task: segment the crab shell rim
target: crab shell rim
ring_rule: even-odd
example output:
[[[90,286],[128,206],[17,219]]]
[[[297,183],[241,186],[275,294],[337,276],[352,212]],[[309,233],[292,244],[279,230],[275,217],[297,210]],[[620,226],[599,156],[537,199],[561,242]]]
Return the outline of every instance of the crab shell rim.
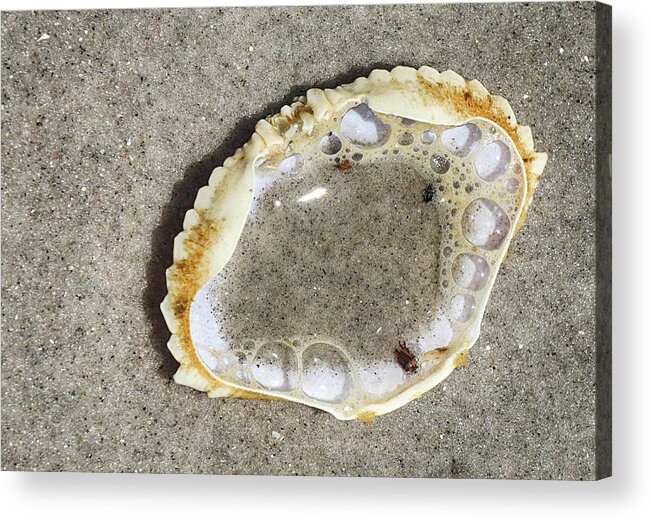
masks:
[[[430,67],[414,68],[399,66],[389,71],[377,69],[349,84],[330,89],[311,89],[291,105],[285,105],[278,113],[258,122],[251,139],[213,171],[208,184],[199,190],[193,208],[186,213],[182,232],[174,239],[173,264],[166,272],[168,294],[161,304],[161,310],[171,334],[167,347],[180,365],[174,376],[175,382],[208,393],[208,397],[225,397],[300,400],[227,384],[216,378],[205,366],[196,353],[191,338],[189,321],[190,307],[197,291],[223,268],[230,258],[246,220],[246,216],[234,225],[227,225],[224,216],[231,201],[219,198],[225,184],[245,182],[252,191],[255,164],[262,158],[285,153],[290,137],[297,131],[310,136],[316,122],[362,102],[377,112],[438,125],[461,125],[471,119],[483,118],[497,124],[509,137],[518,151],[524,167],[525,191],[519,216],[508,238],[509,242],[526,219],[527,211],[547,160],[547,154],[535,152],[530,127],[518,125],[511,107],[503,97],[493,95],[477,80],[468,81],[450,70],[441,73]],[[447,357],[428,377],[381,403],[369,404],[348,415],[314,403],[303,403],[325,410],[343,420],[358,418],[367,421],[401,407],[440,383],[460,364],[465,364],[468,349],[475,343],[479,335],[480,318],[472,342],[455,355]],[[207,240],[213,233],[231,233],[232,251],[216,251]]]

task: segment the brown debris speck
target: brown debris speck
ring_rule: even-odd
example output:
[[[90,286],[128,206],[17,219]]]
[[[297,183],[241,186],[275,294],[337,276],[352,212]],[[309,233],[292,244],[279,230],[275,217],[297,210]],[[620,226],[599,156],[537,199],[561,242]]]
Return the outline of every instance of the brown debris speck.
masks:
[[[345,159],[337,163],[336,167],[341,170],[346,170],[350,168],[351,166],[351,164],[349,160],[347,159]]]
[[[402,367],[404,371],[410,374],[416,373],[418,369],[418,362],[416,357],[407,347],[405,341],[400,341],[398,347],[395,351],[396,360],[401,367]]]

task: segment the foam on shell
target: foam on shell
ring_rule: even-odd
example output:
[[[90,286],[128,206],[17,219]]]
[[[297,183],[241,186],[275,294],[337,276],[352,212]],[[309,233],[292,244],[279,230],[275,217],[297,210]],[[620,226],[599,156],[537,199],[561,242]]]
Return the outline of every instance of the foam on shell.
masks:
[[[453,72],[398,67],[390,71],[377,70],[351,84],[327,90],[313,89],[292,105],[259,122],[250,141],[216,169],[185,218],[183,231],[175,239],[174,262],[167,272],[168,294],[161,306],[172,335],[168,347],[180,364],[174,380],[216,397],[280,398],[323,409],[342,419],[369,419],[402,406],[448,377],[476,340],[491,290],[511,240],[523,222],[547,157],[534,151],[530,129],[519,125],[506,100],[492,95],[477,81],[468,82]]]

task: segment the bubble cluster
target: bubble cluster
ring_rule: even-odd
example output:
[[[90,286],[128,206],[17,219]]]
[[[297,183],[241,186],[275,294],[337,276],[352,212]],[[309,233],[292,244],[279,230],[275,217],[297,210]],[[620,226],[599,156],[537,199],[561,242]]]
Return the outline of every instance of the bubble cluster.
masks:
[[[190,331],[198,356],[207,368],[228,384],[343,411],[386,400],[414,382],[422,380],[437,366],[472,341],[524,199],[521,160],[508,136],[494,124],[478,118],[455,126],[433,124],[377,113],[364,102],[339,112],[331,121],[320,122],[308,136],[292,136],[291,151],[259,165],[253,197],[256,202],[228,266],[198,291],[190,311]],[[386,231],[404,247],[392,247],[390,257],[415,267],[417,275],[396,274],[396,268],[385,269],[383,251],[373,230],[388,225],[396,212],[411,212],[405,221],[415,228],[396,223]],[[282,243],[260,249],[254,230],[268,220]],[[370,238],[357,234],[328,237],[308,232],[317,224],[324,230],[363,230]],[[314,328],[319,312],[345,324]],[[341,285],[367,288],[368,293],[342,290],[336,298],[326,288]],[[259,265],[268,266],[264,276],[244,279],[242,273]],[[249,313],[263,297],[271,301],[254,320]],[[316,269],[302,264],[307,250],[321,263]],[[365,336],[335,332],[366,326]],[[332,205],[345,196],[349,204],[339,211]],[[292,311],[278,320],[273,316],[282,308]],[[362,260],[375,270],[364,273]],[[339,187],[341,178],[352,184]],[[318,210],[331,204],[331,212]],[[362,276],[366,282],[354,285]]]

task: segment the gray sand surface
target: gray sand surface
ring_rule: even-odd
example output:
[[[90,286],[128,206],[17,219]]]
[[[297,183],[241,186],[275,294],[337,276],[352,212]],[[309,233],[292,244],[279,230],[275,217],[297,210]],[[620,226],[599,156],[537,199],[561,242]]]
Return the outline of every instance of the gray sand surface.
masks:
[[[419,5],[413,6],[2,13],[2,466],[3,470],[217,473],[572,479],[595,477],[595,4],[533,4],[527,5]],[[181,229],[183,216],[214,168],[248,139],[257,122],[312,86],[333,87],[379,68],[425,64],[480,80],[490,91],[507,97],[520,121],[531,126],[537,149],[549,152],[549,161],[526,224],[515,239],[495,285],[479,341],[472,350],[469,364],[418,400],[371,423],[338,421],[327,413],[289,402],[216,400],[170,381],[177,365],[165,347],[169,334],[158,307],[166,292],[164,272],[171,262],[172,239]]]

